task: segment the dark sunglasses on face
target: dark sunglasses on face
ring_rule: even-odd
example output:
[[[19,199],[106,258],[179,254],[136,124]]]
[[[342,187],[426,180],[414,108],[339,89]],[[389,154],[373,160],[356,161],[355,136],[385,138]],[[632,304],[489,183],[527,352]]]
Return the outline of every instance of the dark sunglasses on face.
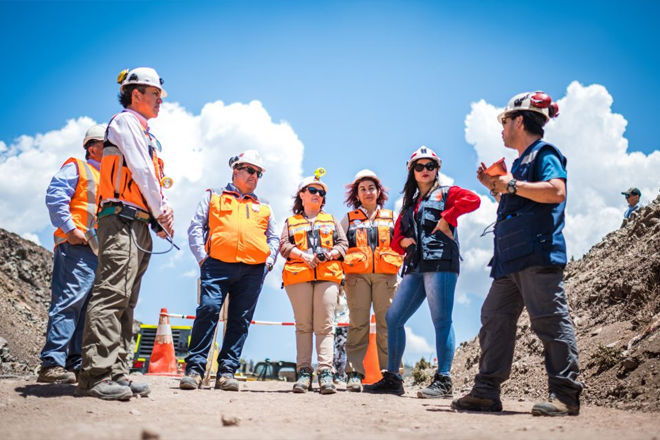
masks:
[[[314,195],[318,193],[321,197],[325,197],[326,195],[326,191],[315,187],[307,187],[306,190],[312,195]]]
[[[256,173],[258,178],[260,178],[264,175],[263,174],[262,172],[255,169],[254,168],[245,166],[246,167],[237,167],[237,170],[244,170],[249,173],[247,174],[253,175]]]
[[[432,171],[438,168],[438,166],[436,162],[429,162],[425,164],[422,164],[418,163],[414,165],[414,170],[417,172],[421,172],[425,169],[429,171]]]

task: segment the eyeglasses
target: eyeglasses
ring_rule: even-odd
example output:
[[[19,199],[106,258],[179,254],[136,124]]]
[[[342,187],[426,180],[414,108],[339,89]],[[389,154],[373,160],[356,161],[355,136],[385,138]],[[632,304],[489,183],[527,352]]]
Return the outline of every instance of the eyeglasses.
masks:
[[[252,175],[256,174],[258,178],[261,178],[263,176],[263,172],[255,169],[254,168],[245,166],[246,167],[237,167],[236,169],[240,171],[241,170],[245,170],[248,174]]]
[[[432,171],[438,168],[438,166],[436,162],[427,162],[429,163],[422,164],[418,163],[414,165],[414,170],[417,172],[421,172],[425,169],[429,171]]]
[[[326,195],[326,191],[315,187],[307,187],[306,190],[312,195],[314,195],[318,193],[321,197],[325,197]]]

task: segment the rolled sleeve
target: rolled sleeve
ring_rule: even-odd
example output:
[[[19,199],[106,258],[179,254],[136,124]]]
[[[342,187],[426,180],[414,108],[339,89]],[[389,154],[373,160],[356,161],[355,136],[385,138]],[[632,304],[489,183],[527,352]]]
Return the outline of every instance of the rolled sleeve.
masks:
[[[208,236],[208,223],[209,207],[211,196],[211,191],[206,191],[193,216],[188,231],[188,236],[189,246],[194,256],[199,264],[208,257],[205,246]]]
[[[76,163],[68,163],[59,170],[52,179],[47,189],[45,201],[49,214],[52,225],[57,228],[61,228],[64,234],[76,228],[70,210],[70,203],[78,183],[79,175]]]

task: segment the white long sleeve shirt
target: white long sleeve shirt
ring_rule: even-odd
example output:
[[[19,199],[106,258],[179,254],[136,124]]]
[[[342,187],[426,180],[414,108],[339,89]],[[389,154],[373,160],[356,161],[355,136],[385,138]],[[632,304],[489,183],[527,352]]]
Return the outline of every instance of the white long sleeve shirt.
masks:
[[[152,158],[149,153],[149,138],[147,134],[149,129],[147,119],[138,113],[126,108],[122,113],[115,116],[109,125],[107,133],[108,140],[118,148],[124,157],[124,162],[131,172],[133,179],[137,185],[154,217],[158,218],[164,213],[165,207],[168,203],[161,192],[160,182],[156,175]],[[104,201],[119,201],[115,199],[105,199]]]

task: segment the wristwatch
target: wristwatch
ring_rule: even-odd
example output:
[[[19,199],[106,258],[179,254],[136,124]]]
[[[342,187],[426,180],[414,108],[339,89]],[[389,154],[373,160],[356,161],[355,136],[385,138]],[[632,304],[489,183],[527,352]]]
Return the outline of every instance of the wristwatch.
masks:
[[[517,181],[516,179],[512,179],[508,182],[506,190],[508,194],[513,195],[515,195],[517,192],[517,188],[516,183],[517,185]]]

